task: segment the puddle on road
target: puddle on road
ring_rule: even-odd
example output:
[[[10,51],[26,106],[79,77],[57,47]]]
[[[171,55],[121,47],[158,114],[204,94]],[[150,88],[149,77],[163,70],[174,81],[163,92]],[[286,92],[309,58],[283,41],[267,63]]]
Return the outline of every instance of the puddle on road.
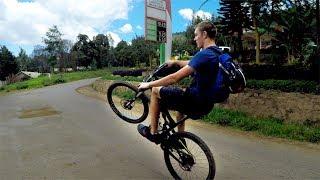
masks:
[[[53,115],[60,114],[60,112],[55,110],[51,107],[42,107],[44,108],[30,109],[26,109],[21,111],[21,115],[18,117],[22,119],[29,118],[40,117],[49,116]]]

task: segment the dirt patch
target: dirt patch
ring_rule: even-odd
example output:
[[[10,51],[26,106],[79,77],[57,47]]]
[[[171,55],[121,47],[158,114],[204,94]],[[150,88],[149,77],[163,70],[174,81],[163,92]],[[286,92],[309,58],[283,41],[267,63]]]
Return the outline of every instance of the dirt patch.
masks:
[[[76,89],[76,93],[77,92],[86,96],[94,98],[98,100],[105,101],[107,100],[106,93],[103,93],[99,92],[92,88],[92,85],[88,85],[86,86],[80,87]]]
[[[226,103],[218,105],[222,107],[229,109],[242,111],[256,117],[273,117],[281,119],[288,123],[294,123],[316,125],[320,125],[320,96],[318,95],[298,93],[288,93],[276,91],[264,90],[253,90],[247,89],[244,93],[236,94],[232,94]]]
[[[60,114],[60,112],[55,110],[51,107],[42,107],[44,108],[30,109],[22,110],[21,114],[20,114],[19,118],[23,119],[30,118],[38,117],[49,116],[53,115]]]

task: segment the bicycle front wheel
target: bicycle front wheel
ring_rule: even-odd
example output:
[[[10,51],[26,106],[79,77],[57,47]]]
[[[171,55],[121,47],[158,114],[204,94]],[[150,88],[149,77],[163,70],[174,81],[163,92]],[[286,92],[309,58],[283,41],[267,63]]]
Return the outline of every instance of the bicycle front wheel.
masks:
[[[168,169],[172,176],[176,179],[188,179],[192,180],[197,179],[197,180],[208,179],[214,179],[216,170],[215,166],[215,162],[212,154],[209,148],[204,141],[197,136],[189,132],[177,132],[170,137],[166,146],[164,149],[164,157],[166,165]]]
[[[148,107],[148,98],[143,94],[139,95],[141,96],[136,97],[138,93],[138,88],[128,83],[124,82],[116,82],[111,85],[108,89],[107,94],[107,99],[110,106],[113,111],[122,119],[130,123],[139,123],[143,121],[147,118],[149,110]]]

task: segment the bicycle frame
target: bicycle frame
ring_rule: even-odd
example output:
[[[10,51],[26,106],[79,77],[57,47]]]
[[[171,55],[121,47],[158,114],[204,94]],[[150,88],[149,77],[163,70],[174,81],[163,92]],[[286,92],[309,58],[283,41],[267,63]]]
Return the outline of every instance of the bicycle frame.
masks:
[[[188,119],[190,118],[187,116],[184,117],[180,120],[176,122],[177,121],[173,120],[169,113],[167,109],[163,109],[162,111],[161,109],[162,116],[164,120],[164,123],[162,129],[159,131],[164,134],[168,134],[170,132],[175,132],[174,129],[175,128],[179,125],[181,124]]]

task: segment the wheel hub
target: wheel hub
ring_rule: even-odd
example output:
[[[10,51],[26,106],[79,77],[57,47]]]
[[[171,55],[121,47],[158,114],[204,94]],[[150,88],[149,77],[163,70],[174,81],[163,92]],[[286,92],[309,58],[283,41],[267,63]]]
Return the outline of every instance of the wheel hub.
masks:
[[[134,105],[134,101],[130,100],[121,100],[121,104],[124,109],[131,110],[132,109]]]

